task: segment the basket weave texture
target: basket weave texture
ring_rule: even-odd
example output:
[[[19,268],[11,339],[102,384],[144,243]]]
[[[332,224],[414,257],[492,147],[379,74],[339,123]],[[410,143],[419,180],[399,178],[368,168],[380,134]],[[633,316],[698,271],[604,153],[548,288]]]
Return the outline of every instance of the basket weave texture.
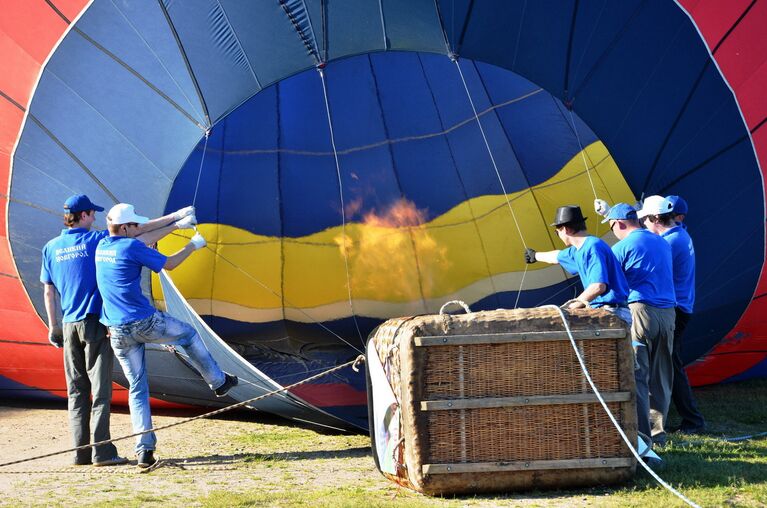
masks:
[[[370,340],[387,373],[388,380],[399,402],[403,440],[396,452],[397,475],[384,474],[393,481],[427,494],[447,494],[571,487],[621,482],[633,476],[636,463],[600,404],[596,401],[579,365],[558,313],[552,309],[515,309],[472,313],[463,315],[432,315],[388,320],[376,330]],[[636,439],[636,420],[633,352],[625,323],[607,311],[590,309],[567,312],[572,331],[615,330],[625,332],[622,338],[602,338],[598,336],[576,341],[593,380],[602,394],[620,399],[607,405],[633,443]],[[484,338],[512,334],[546,335],[539,332],[562,332],[553,337],[494,342]],[[434,344],[434,338],[462,336],[463,343]],[[440,410],[424,409],[423,402],[443,404]],[[443,405],[469,403],[473,407],[450,409]],[[617,458],[620,465],[611,468],[603,465]],[[585,402],[571,402],[574,396],[591,398]],[[427,346],[417,344],[420,337],[433,342]],[[558,402],[544,403],[554,395]]]

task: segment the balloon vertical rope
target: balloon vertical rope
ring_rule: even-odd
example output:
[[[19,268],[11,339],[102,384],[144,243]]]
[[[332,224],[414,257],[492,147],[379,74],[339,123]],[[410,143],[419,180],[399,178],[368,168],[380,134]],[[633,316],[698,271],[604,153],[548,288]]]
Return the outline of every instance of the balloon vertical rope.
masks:
[[[590,173],[590,167],[587,161],[585,154],[585,150],[583,146],[574,121],[574,117],[572,109],[568,107],[571,122],[574,133],[579,147],[579,151],[581,155],[586,173],[593,193],[594,199],[598,199],[598,197],[592,177]],[[596,230],[595,232],[596,236],[599,236],[599,226],[600,222],[598,219],[596,222]]]
[[[318,66],[317,69],[321,79],[324,101],[326,109],[329,131],[334,158],[338,182],[341,209],[342,227],[342,250],[344,261],[347,284],[348,299],[353,321],[355,325],[360,341],[364,346],[364,340],[356,318],[356,314],[353,302],[347,248],[347,240],[345,210],[345,204],[343,192],[343,186],[340,169],[340,165],[335,140],[325,78],[323,66]]]
[[[479,128],[494,169],[502,190],[509,210],[518,232],[524,248],[527,249],[527,245],[517,218],[512,206],[506,189],[501,176],[494,156],[490,146],[483,127],[480,120],[473,100],[469,90],[457,57],[453,55],[451,59],[454,63],[457,69],[470,104],[477,124]],[[522,290],[524,286],[524,281],[529,266],[526,263],[525,265],[516,299],[514,308],[517,308]]]
[[[203,167],[204,162],[206,155],[208,143],[209,138],[210,130],[206,130],[205,135],[205,141],[198,172],[198,174],[194,194],[192,203],[192,207],[196,205],[196,199],[201,178],[201,174]]]

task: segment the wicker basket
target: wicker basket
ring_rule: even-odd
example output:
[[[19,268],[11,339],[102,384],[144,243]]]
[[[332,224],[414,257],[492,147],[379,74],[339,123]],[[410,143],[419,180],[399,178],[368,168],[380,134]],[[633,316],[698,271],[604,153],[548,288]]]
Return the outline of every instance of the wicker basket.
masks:
[[[383,474],[395,482],[426,494],[450,494],[599,485],[629,480],[637,464],[587,383],[557,311],[552,309],[519,309],[472,313],[464,315],[434,315],[394,319],[385,322],[372,334],[367,346],[371,435],[376,463]],[[636,442],[636,420],[633,353],[625,324],[609,312],[594,309],[567,312],[573,334],[594,382],[631,441]]]

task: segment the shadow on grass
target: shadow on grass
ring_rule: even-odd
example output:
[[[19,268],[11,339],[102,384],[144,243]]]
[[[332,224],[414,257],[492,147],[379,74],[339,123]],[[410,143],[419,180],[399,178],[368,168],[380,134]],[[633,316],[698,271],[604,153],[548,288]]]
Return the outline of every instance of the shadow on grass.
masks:
[[[367,457],[371,456],[371,447],[356,447],[338,450],[321,450],[272,453],[268,454],[258,453],[242,453],[226,455],[213,455],[189,457],[185,458],[166,457],[161,458],[170,464],[194,467],[207,466],[236,465],[244,463],[275,462],[282,461],[287,462],[298,461],[332,459],[345,459]]]

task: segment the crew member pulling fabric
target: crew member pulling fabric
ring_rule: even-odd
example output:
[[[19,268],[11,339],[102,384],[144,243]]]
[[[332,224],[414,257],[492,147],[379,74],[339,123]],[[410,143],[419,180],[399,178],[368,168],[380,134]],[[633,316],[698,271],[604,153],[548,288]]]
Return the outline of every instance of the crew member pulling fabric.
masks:
[[[238,382],[237,377],[224,373],[219,367],[192,326],[154,309],[141,291],[140,283],[141,269],[145,266],[156,272],[174,269],[192,253],[206,245],[205,239],[197,232],[183,249],[168,257],[150,248],[134,237],[139,225],[147,222],[148,218],[137,215],[132,204],[117,204],[108,213],[109,236],[100,242],[96,251],[96,279],[104,301],[102,322],[109,327],[112,347],[130,384],[129,403],[134,434],[152,428],[148,383],[145,365],[145,343],[151,343],[180,346],[186,353],[190,361],[217,396],[223,396]],[[156,446],[156,436],[152,431],[136,437],[136,448],[139,467],[150,467],[156,460],[153,453]],[[196,224],[193,214],[190,220]]]

